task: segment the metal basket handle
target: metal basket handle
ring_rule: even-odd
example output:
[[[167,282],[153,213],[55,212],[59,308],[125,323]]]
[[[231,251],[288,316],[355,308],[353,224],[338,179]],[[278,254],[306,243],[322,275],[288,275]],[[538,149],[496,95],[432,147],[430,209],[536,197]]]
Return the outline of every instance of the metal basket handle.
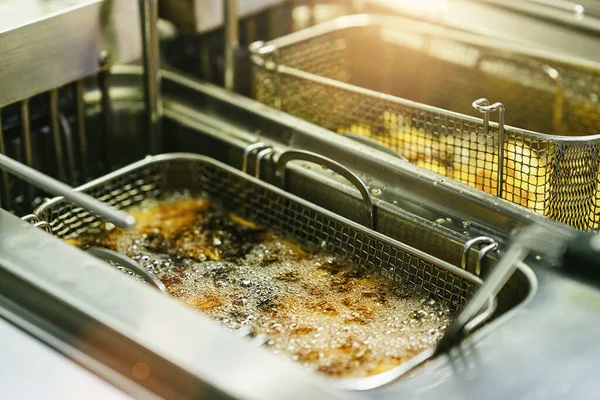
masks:
[[[458,342],[464,333],[471,329],[474,322],[480,319],[480,313],[486,303],[491,298],[495,298],[504,285],[516,270],[523,262],[530,252],[530,246],[535,246],[546,249],[551,249],[555,242],[538,239],[544,234],[543,227],[539,227],[534,225],[519,233],[513,239],[513,243],[508,250],[499,260],[486,279],[483,284],[451,324],[438,344],[436,350],[436,354],[444,352],[448,350]]]
[[[163,293],[168,294],[167,290],[163,283],[147,270],[125,255],[115,252],[105,248],[93,247],[86,250],[91,255],[104,261],[110,261],[119,264],[141,276],[145,281]]]
[[[497,110],[499,111],[498,132],[498,163],[497,186],[497,196],[501,198],[503,197],[503,181],[504,175],[503,171],[504,163],[504,128],[505,108],[503,104],[499,102],[490,105],[489,101],[485,98],[481,98],[476,100],[472,103],[472,107],[476,110],[484,114],[484,134],[487,138],[489,134],[489,125],[490,113]]]
[[[276,175],[281,177],[283,190],[287,190],[286,183],[286,176],[287,174],[286,165],[289,161],[300,160],[311,162],[326,166],[330,169],[339,174],[348,180],[358,189],[361,194],[363,202],[366,208],[366,217],[371,229],[375,229],[375,213],[373,199],[369,190],[365,183],[357,175],[341,164],[331,159],[312,152],[300,150],[290,150],[281,154],[278,159],[276,165]]]
[[[487,254],[491,251],[496,251],[499,245],[497,241],[492,238],[486,236],[482,236],[475,238],[468,241],[465,244],[461,261],[461,269],[466,270],[468,265],[469,255],[470,250],[475,246],[480,245],[485,245],[485,247],[481,248],[478,257],[475,273],[476,276],[480,276],[481,272],[481,267],[483,260]]]

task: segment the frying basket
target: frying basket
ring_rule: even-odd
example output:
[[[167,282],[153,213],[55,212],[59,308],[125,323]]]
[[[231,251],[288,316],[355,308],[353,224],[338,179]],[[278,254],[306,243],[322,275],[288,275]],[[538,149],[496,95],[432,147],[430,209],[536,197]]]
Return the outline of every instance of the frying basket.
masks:
[[[117,208],[131,207],[148,199],[164,198],[175,192],[188,192],[193,195],[204,195],[244,217],[287,235],[301,243],[316,245],[330,253],[345,257],[368,272],[376,273],[433,300],[446,302],[456,312],[461,311],[483,282],[470,273],[332,213],[212,159],[202,156],[187,154],[165,154],[150,157],[84,185],[79,189]],[[39,220],[46,222],[54,236],[65,239],[79,235],[106,222],[86,210],[71,204],[59,197],[47,201],[36,209],[35,214]],[[365,389],[380,385],[398,376],[432,356],[434,352],[428,351],[391,371],[368,378],[341,380],[335,383],[347,389]],[[486,308],[478,317],[491,315],[495,307],[495,301],[490,300]]]
[[[250,46],[254,68],[254,96],[261,102],[338,133],[360,135],[376,140],[405,157],[412,163],[536,211],[555,220],[585,231],[598,231],[600,220],[600,178],[599,174],[600,124],[600,66],[563,59],[505,42],[397,17],[366,15],[355,15],[337,19],[266,43],[258,42]],[[490,122],[496,110],[500,113],[498,123]],[[491,105],[484,98],[501,102]]]

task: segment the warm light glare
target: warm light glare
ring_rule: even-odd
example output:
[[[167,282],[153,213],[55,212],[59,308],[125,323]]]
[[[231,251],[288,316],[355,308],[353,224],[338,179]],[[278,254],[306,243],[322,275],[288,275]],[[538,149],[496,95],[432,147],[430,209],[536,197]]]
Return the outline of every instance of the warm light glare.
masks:
[[[132,373],[133,377],[139,380],[143,380],[147,378],[148,377],[150,373],[150,369],[148,365],[146,363],[142,362],[137,362],[132,368]]]

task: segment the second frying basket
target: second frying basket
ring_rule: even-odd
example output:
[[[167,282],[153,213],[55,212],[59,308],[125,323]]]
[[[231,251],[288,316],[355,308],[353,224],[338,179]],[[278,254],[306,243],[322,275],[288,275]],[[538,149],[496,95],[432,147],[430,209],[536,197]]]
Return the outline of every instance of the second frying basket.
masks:
[[[600,227],[600,134],[600,66],[563,59],[508,43],[396,17],[365,15],[355,15],[337,19],[266,43],[254,43],[251,48],[254,71],[254,95],[261,102],[340,134],[357,134],[376,140],[420,166],[528,208],[553,219],[584,231],[598,231]]]

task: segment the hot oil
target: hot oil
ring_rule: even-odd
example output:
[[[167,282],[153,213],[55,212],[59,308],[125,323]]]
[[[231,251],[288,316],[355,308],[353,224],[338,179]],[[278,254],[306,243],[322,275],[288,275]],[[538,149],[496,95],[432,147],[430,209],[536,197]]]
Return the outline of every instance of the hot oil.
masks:
[[[83,248],[100,245],[120,252],[135,260],[155,274],[165,285],[172,296],[208,315],[233,330],[249,326],[255,334],[265,335],[271,349],[326,375],[341,378],[365,377],[389,370],[435,344],[450,321],[452,315],[447,306],[422,298],[386,279],[363,272],[356,265],[317,250],[308,252],[273,232],[263,229],[233,213],[229,213],[206,199],[181,198],[168,201],[149,203],[129,211],[139,221],[134,231],[115,230],[90,233],[77,239],[77,245]]]

